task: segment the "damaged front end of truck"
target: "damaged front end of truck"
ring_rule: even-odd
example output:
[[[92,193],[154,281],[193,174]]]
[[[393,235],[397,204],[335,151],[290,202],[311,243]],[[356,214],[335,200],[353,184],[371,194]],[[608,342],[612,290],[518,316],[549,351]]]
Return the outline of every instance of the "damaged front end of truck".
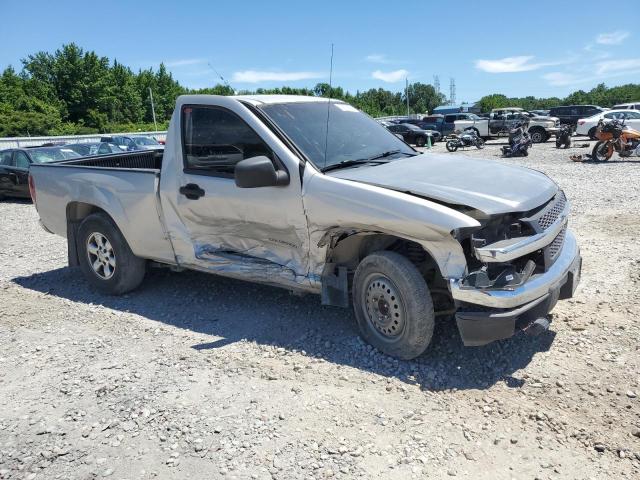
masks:
[[[510,337],[519,329],[535,335],[547,329],[550,322],[549,314],[558,300],[572,297],[580,278],[581,264],[580,252],[574,236],[567,228],[569,209],[569,204],[563,191],[559,190],[555,196],[541,206],[526,212],[483,216],[481,212],[476,212],[475,217],[482,224],[480,228],[459,230],[452,233],[463,247],[467,261],[467,271],[465,277],[449,280],[449,286],[456,308],[456,321],[464,344],[472,346],[483,345],[493,341]]]

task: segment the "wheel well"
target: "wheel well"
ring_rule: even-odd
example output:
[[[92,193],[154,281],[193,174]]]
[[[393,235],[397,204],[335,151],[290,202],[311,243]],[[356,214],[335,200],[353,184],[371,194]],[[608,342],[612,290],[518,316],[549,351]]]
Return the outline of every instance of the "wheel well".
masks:
[[[94,213],[103,213],[111,218],[106,211],[97,206],[81,202],[72,202],[67,205],[66,211],[67,227],[68,263],[70,267],[79,266],[77,239],[78,228],[83,219]]]
[[[348,292],[352,290],[353,275],[360,261],[370,254],[379,251],[387,250],[396,252],[408,258],[418,269],[427,283],[432,295],[436,311],[450,310],[453,306],[446,280],[443,277],[437,264],[432,255],[419,244],[413,241],[387,234],[370,232],[344,232],[333,236],[327,256],[326,266],[323,275],[323,290],[326,277],[336,275],[336,271],[343,269],[347,277],[343,288],[348,288]]]

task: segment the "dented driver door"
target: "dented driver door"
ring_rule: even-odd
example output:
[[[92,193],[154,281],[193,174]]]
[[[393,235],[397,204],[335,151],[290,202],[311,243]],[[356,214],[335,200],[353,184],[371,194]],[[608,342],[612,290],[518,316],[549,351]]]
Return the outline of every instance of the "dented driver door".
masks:
[[[178,263],[210,272],[257,282],[308,288],[308,230],[303,209],[298,160],[263,123],[238,101],[217,98],[214,104],[189,104],[189,97],[181,97],[172,122],[174,145],[179,143],[181,150],[165,153],[165,161],[176,164],[172,171],[175,175],[163,175],[160,191],[167,227],[170,232]],[[286,169],[290,177],[289,184],[284,186],[245,188],[236,187],[234,176],[235,164],[241,160],[257,156],[267,156],[281,169]],[[168,169],[170,165],[163,165],[163,172]]]

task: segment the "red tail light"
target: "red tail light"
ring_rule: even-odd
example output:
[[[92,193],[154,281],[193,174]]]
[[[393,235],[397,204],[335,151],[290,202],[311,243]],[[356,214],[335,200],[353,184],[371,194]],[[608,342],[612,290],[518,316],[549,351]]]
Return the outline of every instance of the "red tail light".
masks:
[[[30,195],[32,200],[35,206],[36,200],[36,190],[35,183],[34,179],[32,175],[29,175],[28,179],[28,183]]]

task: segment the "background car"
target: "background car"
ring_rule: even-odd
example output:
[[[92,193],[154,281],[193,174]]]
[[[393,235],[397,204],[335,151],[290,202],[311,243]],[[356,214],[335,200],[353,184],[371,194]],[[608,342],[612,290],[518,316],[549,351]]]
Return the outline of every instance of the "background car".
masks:
[[[421,129],[415,125],[402,123],[404,124],[400,124],[390,125],[386,127],[388,130],[397,135],[401,135],[404,141],[409,144],[414,144],[419,147],[425,146],[428,141],[428,137],[432,135],[433,132]],[[434,142],[433,136],[431,142]]]
[[[620,110],[611,110],[600,113],[587,118],[579,119],[577,123],[576,134],[589,136],[593,140],[595,140],[595,133],[598,122],[602,119],[606,121],[615,119],[624,120],[624,123],[636,129],[640,129],[640,111],[624,109]]]
[[[152,150],[160,150],[164,149],[164,145],[160,144],[155,138],[148,136],[130,136],[116,135],[114,136],[103,136],[100,141],[103,142],[116,144],[120,148],[125,151]]]
[[[135,145],[131,137],[127,136],[117,135],[112,136],[103,136],[100,140],[100,142],[111,143],[117,145],[120,149],[124,151],[128,151],[135,150]]]
[[[83,143],[69,144],[64,147],[72,150],[82,156],[97,155],[109,154],[114,153],[122,153],[123,151],[120,147],[112,143],[102,142],[96,143]]]
[[[561,124],[568,124],[573,126],[577,125],[578,120],[582,118],[587,118],[600,113],[604,112],[604,108],[594,105],[570,105],[568,106],[564,106],[554,107],[550,109],[550,115],[559,118]]]
[[[613,110],[626,109],[631,109],[640,110],[640,102],[632,102],[630,103],[624,103],[616,105],[611,109]]]
[[[415,119],[407,119],[405,120],[401,120],[397,123],[404,124],[410,124],[416,126],[421,129],[430,132],[432,137],[432,142],[440,141],[443,138],[440,132],[430,128],[430,124],[421,120]]]
[[[155,138],[148,136],[136,136],[131,138],[135,146],[135,150],[164,150],[164,145],[158,142]]]
[[[49,163],[82,157],[82,156],[65,146],[59,146],[57,147],[19,148],[0,151],[0,198],[9,197],[30,198],[28,183],[29,168],[32,163]]]

